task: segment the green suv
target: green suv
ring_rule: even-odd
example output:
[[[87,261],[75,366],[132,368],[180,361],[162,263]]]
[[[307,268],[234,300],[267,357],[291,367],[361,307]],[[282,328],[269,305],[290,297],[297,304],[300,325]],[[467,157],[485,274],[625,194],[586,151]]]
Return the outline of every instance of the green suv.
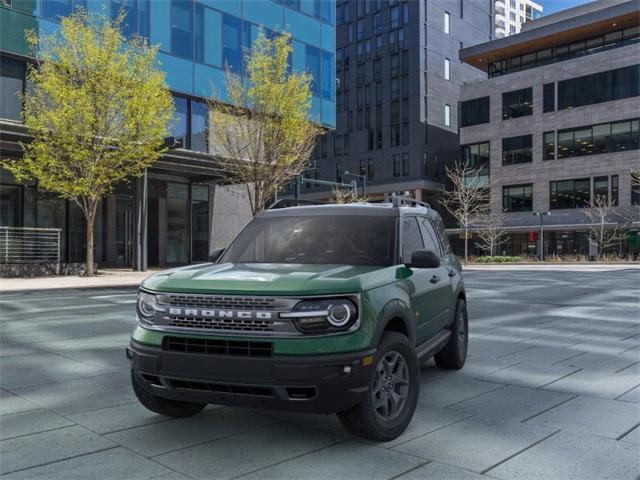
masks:
[[[187,266],[158,273],[142,282],[137,303],[137,324],[126,353],[132,364],[132,384],[140,403],[154,412],[174,417],[194,416],[209,403],[310,413],[336,413],[344,427],[357,436],[380,441],[393,440],[406,429],[415,411],[420,386],[419,363],[434,356],[437,367],[459,370],[466,360],[468,319],[460,264],[450,248],[441,217],[425,204],[395,196],[392,203],[300,206],[268,209],[250,222],[226,250],[212,253],[211,263]]]

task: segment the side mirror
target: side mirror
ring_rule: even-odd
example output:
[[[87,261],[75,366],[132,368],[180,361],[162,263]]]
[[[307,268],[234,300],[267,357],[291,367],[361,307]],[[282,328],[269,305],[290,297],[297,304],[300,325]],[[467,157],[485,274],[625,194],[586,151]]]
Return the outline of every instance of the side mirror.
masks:
[[[438,268],[440,265],[440,257],[436,253],[431,250],[415,250],[412,255],[411,264],[407,265],[408,267],[413,268]]]
[[[220,248],[213,250],[209,255],[209,262],[216,263],[217,261],[225,250],[224,248]]]

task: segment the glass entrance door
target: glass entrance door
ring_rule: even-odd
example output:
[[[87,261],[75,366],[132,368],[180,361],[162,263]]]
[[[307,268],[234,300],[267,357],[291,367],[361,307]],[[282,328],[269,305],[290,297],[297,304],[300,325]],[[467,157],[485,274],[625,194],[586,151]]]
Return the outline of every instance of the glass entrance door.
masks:
[[[133,251],[133,209],[132,207],[133,201],[131,196],[118,195],[116,198],[116,229],[115,233],[116,247],[116,266],[121,267],[132,267]]]

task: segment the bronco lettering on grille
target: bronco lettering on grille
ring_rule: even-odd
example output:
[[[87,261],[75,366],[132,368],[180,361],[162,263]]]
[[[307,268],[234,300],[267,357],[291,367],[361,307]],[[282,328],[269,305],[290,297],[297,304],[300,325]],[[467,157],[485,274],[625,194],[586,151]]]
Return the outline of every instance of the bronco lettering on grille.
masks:
[[[271,320],[274,312],[262,311],[223,310],[208,309],[178,308],[174,307],[169,307],[169,314],[173,316],[188,317],[219,318],[259,320]]]

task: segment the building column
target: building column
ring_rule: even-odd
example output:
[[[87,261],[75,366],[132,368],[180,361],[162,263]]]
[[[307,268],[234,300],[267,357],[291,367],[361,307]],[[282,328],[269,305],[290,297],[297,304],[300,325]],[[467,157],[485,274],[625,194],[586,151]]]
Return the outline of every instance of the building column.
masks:
[[[136,180],[136,229],[135,227],[134,269],[138,271],[146,271],[148,267],[147,243],[148,203],[148,176],[146,168],[144,175]]]

